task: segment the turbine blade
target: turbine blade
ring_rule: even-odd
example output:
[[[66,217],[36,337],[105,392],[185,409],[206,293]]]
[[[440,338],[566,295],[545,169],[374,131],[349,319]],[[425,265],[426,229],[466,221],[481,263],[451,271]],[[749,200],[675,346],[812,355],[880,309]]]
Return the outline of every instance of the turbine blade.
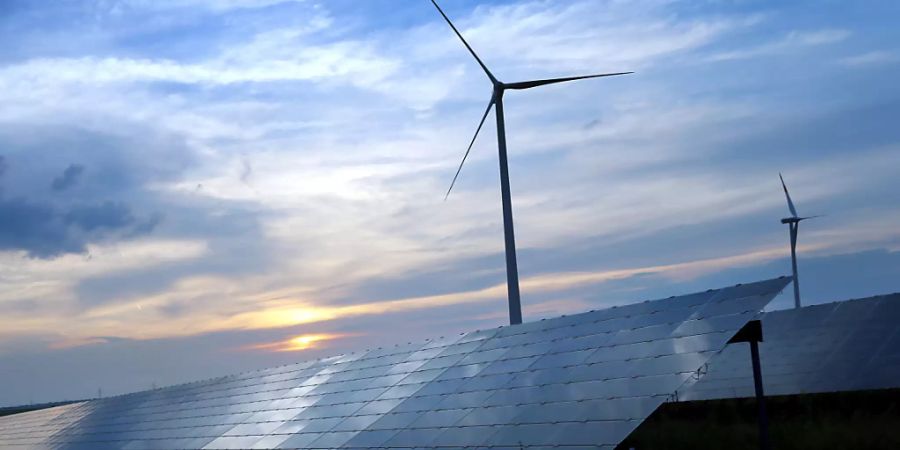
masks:
[[[606,77],[630,74],[634,72],[620,72],[618,73],[614,73],[598,74],[581,76],[558,78],[537,80],[511,83],[503,85],[505,88],[522,90],[545,85],[566,82],[584,79]]]
[[[779,175],[786,197],[789,209],[793,217],[798,217],[798,215],[794,205],[792,201],[782,176],[780,172]]]
[[[492,82],[497,82],[497,80],[462,35],[440,7],[435,0],[430,0],[437,9],[441,15],[452,29],[475,59]]]
[[[804,217],[797,218],[800,220],[804,220],[818,218],[826,216],[823,214],[819,215],[816,215]]]
[[[494,104],[494,98],[492,97],[481,119],[473,137],[470,142],[462,160],[454,176],[450,186],[445,196],[444,200],[446,201],[455,184],[463,166],[485,121],[487,116]]]

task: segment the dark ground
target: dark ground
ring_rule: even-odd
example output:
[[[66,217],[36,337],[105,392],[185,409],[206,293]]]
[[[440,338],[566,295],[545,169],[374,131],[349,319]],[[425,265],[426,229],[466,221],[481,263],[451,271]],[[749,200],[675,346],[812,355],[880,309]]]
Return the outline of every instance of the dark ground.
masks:
[[[771,397],[767,398],[772,446],[774,450],[820,449],[825,450],[900,449],[900,389]],[[670,403],[665,404],[618,446],[616,450],[714,450],[758,450],[757,406],[754,399],[730,399],[723,400]]]

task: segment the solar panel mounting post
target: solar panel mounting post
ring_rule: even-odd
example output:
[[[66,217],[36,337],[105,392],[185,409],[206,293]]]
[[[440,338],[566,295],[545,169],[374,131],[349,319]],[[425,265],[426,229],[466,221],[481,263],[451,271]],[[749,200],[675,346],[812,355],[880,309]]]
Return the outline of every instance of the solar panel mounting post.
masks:
[[[749,322],[741,329],[729,340],[729,344],[733,343],[746,342],[750,345],[755,391],[758,411],[759,445],[761,450],[771,450],[771,445],[768,428],[768,419],[762,378],[758,344],[763,340],[762,331],[762,326],[760,320],[755,320]]]

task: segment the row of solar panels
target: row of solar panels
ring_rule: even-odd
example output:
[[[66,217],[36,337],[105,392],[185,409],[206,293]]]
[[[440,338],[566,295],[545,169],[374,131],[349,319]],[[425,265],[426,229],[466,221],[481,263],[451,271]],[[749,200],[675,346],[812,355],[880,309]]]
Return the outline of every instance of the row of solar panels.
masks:
[[[374,350],[46,410],[0,419],[0,446],[62,449],[327,448],[544,447],[555,446],[613,448],[723,347],[733,334],[755,316],[791,279],[784,278],[471,333],[414,344]]]
[[[729,338],[760,311],[790,280],[784,278],[706,292],[438,339],[419,344],[374,350],[19,415],[0,419],[0,447],[77,449],[264,448],[518,448],[564,447],[613,448],[664,401],[752,396],[752,374],[746,344],[725,345]],[[900,294],[767,313],[762,317],[765,340],[760,349],[768,395],[896,387],[900,384],[900,339],[895,325],[900,317]]]
[[[900,386],[900,293],[812,306],[766,313],[762,318],[764,339],[759,345],[765,395],[782,395],[895,388]],[[696,400],[753,397],[754,391],[749,351],[745,345],[729,345],[708,363],[706,374],[695,384],[677,395],[680,400]]]

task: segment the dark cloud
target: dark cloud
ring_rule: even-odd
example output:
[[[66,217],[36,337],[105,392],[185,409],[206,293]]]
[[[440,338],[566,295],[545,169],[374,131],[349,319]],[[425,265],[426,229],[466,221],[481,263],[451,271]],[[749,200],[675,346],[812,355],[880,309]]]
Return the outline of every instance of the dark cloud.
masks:
[[[137,223],[132,230],[131,236],[135,236],[147,234],[151,233],[163,220],[164,216],[163,213],[156,213],[152,214],[144,220]]]
[[[0,193],[0,213],[4,219],[0,226],[0,250],[21,251],[34,258],[51,258],[70,253],[84,253],[89,243],[125,241],[157,231],[164,217],[176,219],[180,212],[172,209],[169,199],[162,199],[158,191],[147,189],[148,185],[180,180],[185,170],[195,166],[196,159],[181,137],[146,129],[142,125],[122,123],[117,133],[107,133],[73,127],[45,126],[38,125],[0,126],[0,142],[4,142],[4,151],[0,161],[0,171],[3,175]],[[197,233],[193,226],[200,222],[194,218],[190,224],[174,219],[178,227],[168,231],[178,237]],[[203,216],[209,208],[204,205],[193,205],[188,210],[194,216]],[[63,171],[54,161],[72,161]],[[77,195],[55,195],[62,192],[73,193],[77,187]]]
[[[116,125],[121,132],[114,133],[68,127],[25,124],[14,127],[0,125],[0,142],[4,143],[4,154],[10,167],[4,179],[4,189],[12,195],[31,198],[40,196],[48,191],[55,192],[51,183],[58,178],[65,188],[66,172],[77,184],[79,201],[92,201],[127,198],[132,205],[142,203],[139,198],[150,195],[145,188],[148,184],[177,181],[181,179],[185,171],[196,166],[195,152],[188,148],[183,138],[148,129],[140,125],[121,123]],[[76,162],[63,172],[55,161]]]
[[[50,204],[35,203],[22,199],[0,199],[0,217],[4,218],[0,223],[0,250],[23,250],[33,257],[50,257],[69,252],[82,252],[84,248],[84,243],[74,239],[60,219],[58,212]]]
[[[202,258],[161,262],[137,269],[106,273],[80,280],[76,289],[78,308],[83,309],[163,291],[182,278],[196,275],[257,273],[272,269],[275,250],[263,235],[259,220],[268,211],[254,203],[209,198],[200,192],[187,194],[149,187],[187,181],[184,176],[201,162],[193,148],[180,136],[149,129],[140,124],[117,123],[115,133],[70,127],[27,125],[12,127],[0,126],[0,141],[5,143],[4,153],[12,169],[2,179],[1,203],[6,204],[10,198],[20,199],[13,205],[30,212],[14,230],[10,224],[0,224],[0,249],[25,251],[30,257],[49,258],[68,253],[84,253],[88,244],[98,242],[111,243],[125,241],[152,233],[159,239],[204,241],[207,253]],[[47,187],[53,179],[67,179],[67,173],[76,182],[77,192],[69,185],[65,196]],[[245,182],[253,181],[253,169],[249,158],[243,156],[237,175]],[[76,162],[82,168],[63,171],[53,161]],[[173,306],[169,314],[179,314],[179,309]]]
[[[86,231],[94,231],[100,229],[117,229],[127,227],[134,223],[135,219],[131,212],[130,208],[121,203],[108,201],[101,204],[78,207],[73,209],[64,215],[64,222],[69,225],[74,225]]]
[[[77,184],[84,170],[84,166],[76,164],[72,164],[66,168],[62,174],[54,179],[51,184],[51,189],[55,191],[63,191]]]
[[[0,199],[0,217],[4,218],[0,223],[0,250],[25,251],[30,257],[49,258],[68,253],[83,253],[89,243],[103,240],[118,234],[134,234],[136,230],[145,233],[152,231],[152,227],[147,227],[146,222],[140,222],[136,219],[128,206],[120,203],[106,202],[95,205],[81,206],[64,211],[49,203],[33,201],[21,198],[9,199]]]

